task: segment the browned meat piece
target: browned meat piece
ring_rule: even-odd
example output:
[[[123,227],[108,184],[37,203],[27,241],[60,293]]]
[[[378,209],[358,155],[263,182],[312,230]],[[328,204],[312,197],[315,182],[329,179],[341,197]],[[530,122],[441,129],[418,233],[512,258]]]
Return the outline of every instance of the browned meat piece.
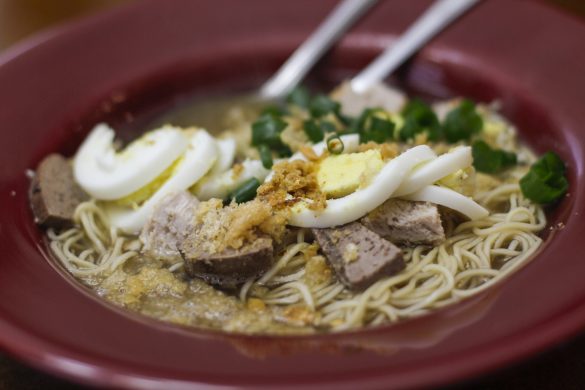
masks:
[[[359,116],[364,109],[372,107],[381,108],[390,112],[399,112],[406,102],[406,96],[401,92],[382,83],[375,85],[361,95],[354,92],[348,82],[344,82],[331,94],[332,98],[340,102],[344,114],[352,116]]]
[[[329,263],[335,271],[339,280],[351,290],[362,290],[368,287],[383,277],[396,274],[405,267],[401,250],[390,242],[384,239],[358,222],[353,222],[340,227],[321,229],[312,229],[315,237]]]
[[[274,256],[273,239],[265,229],[275,227],[272,214],[269,206],[256,200],[235,205],[223,206],[222,201],[218,199],[213,199],[209,201],[200,203],[195,216],[197,223],[195,227],[180,244],[181,254],[185,262],[185,269],[189,275],[202,278],[213,284],[228,288],[244,282],[250,278],[259,276],[273,264]]]
[[[46,227],[56,227],[60,228],[72,226],[73,222],[73,217],[76,207],[82,202],[88,199],[88,195],[78,186],[74,179],[72,169],[66,158],[58,154],[51,154],[41,161],[31,182],[29,193],[30,204],[35,218],[35,222]]]
[[[425,202],[415,202],[396,199],[390,199],[364,217],[361,221],[365,226],[391,242],[398,245],[438,245],[445,240],[445,233],[442,225],[439,211],[437,206],[431,203]]]
[[[266,237],[259,237],[258,239],[237,249],[227,248],[218,253],[213,254],[200,251],[199,248],[193,247],[190,240],[185,240],[182,247],[182,252],[185,262],[185,269],[188,275],[201,278],[214,285],[218,285],[225,288],[232,288],[247,281],[250,278],[259,276],[267,270],[273,263],[274,258],[273,251],[273,239]]]
[[[143,229],[140,238],[144,245],[143,250],[145,254],[161,260],[172,261],[184,261],[186,271],[189,276],[202,278],[212,284],[230,288],[242,283],[250,278],[259,276],[271,266],[274,258],[273,239],[259,229],[258,225],[267,220],[261,215],[262,207],[252,202],[224,207],[221,200],[215,199],[205,202],[200,202],[188,192],[184,191],[165,197],[157,206],[153,214]]]
[[[194,227],[195,223],[195,214],[199,201],[187,191],[182,191],[174,194],[170,194],[161,200],[154,210],[152,215],[144,227],[141,233],[140,238],[143,244],[143,252],[149,256],[158,259],[168,261],[180,261],[181,257],[178,251],[178,242],[183,240]]]

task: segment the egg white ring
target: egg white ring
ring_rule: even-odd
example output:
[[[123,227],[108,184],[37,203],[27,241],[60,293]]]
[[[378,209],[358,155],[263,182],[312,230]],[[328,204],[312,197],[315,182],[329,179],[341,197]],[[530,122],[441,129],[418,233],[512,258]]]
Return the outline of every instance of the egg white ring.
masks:
[[[75,180],[88,194],[99,200],[115,200],[131,194],[154,180],[178,158],[185,150],[189,143],[189,139],[181,129],[167,126],[146,134],[131,144],[121,153],[116,153],[113,146],[115,134],[111,128],[104,124],[97,124],[82,144],[75,157],[73,166]]]
[[[220,139],[215,141],[218,153],[218,156],[216,161],[208,175],[213,176],[218,175],[223,173],[232,167],[236,153],[236,142],[232,137],[227,139]]]
[[[471,166],[473,160],[472,158],[471,147],[461,147],[441,155],[419,168],[414,170],[401,184],[394,194],[394,196],[403,196],[417,191],[436,182],[444,177],[457,171]]]
[[[472,220],[480,219],[489,215],[489,211],[484,208],[470,198],[450,189],[434,185],[430,185],[416,192],[402,197],[402,199],[417,201],[426,201],[444,206],[459,212]]]
[[[367,187],[358,190],[342,198],[328,200],[325,210],[314,211],[307,208],[305,201],[293,207],[289,224],[293,226],[312,228],[326,228],[345,224],[359,219],[389,199],[409,172],[418,164],[436,157],[432,149],[425,145],[420,145],[410,149],[390,161],[384,166]]]
[[[257,178],[261,183],[266,177],[270,171],[263,167],[262,162],[258,160],[245,160],[242,164],[242,171],[236,175],[233,168],[219,175],[215,176],[210,175],[202,180],[192,191],[195,196],[200,200],[207,200],[214,198],[223,199],[227,197],[229,193],[233,191],[246,181],[252,178]]]
[[[139,208],[135,210],[127,207],[111,206],[107,207],[107,213],[109,217],[111,225],[127,233],[138,233],[147,221],[159,201],[169,194],[188,189],[203,177],[211,168],[216,161],[218,152],[215,146],[215,140],[205,130],[198,130],[193,135],[181,162],[176,168],[171,177]]]

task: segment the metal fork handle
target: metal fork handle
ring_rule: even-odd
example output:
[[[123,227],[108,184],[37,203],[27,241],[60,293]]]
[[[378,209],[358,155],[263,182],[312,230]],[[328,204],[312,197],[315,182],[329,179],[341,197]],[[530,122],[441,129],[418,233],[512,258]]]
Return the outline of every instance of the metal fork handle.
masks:
[[[351,88],[357,93],[363,93],[374,85],[382,81],[413,54],[417,51],[433,37],[471,7],[476,4],[479,0],[437,0],[427,11],[423,13],[393,45],[389,47],[370,64],[350,81]]]
[[[378,0],[342,0],[318,28],[293,54],[270,79],[265,82],[260,89],[260,97],[267,99],[275,99],[283,97],[293,89],[304,77],[317,61],[331,46],[336,41],[340,38],[350,26],[374,4]]]

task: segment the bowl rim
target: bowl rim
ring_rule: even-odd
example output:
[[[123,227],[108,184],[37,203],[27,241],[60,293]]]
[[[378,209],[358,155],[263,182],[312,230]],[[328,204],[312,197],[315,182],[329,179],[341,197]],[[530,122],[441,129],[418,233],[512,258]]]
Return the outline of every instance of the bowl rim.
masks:
[[[36,367],[75,380],[93,384],[110,385],[129,387],[147,387],[159,384],[161,379],[179,389],[193,383],[179,379],[172,381],[164,376],[157,376],[156,370],[142,370],[126,366],[122,369],[120,362],[100,360],[99,354],[88,358],[87,352],[64,346],[51,340],[47,340],[25,331],[19,326],[4,318],[4,314],[0,312],[0,344],[16,356]],[[455,370],[445,370],[445,365],[439,365],[427,375],[426,383],[441,383],[458,378],[463,378],[520,359],[573,335],[582,329],[585,324],[585,301],[581,301],[547,321],[537,324],[538,326],[523,331],[520,337],[511,342],[504,338],[501,343],[488,346],[482,345],[462,356],[454,357],[451,362],[460,366]],[[19,44],[4,52],[0,57],[0,75],[4,67],[16,59],[21,59],[47,44],[72,35],[82,29],[99,29],[101,25],[115,18],[124,18],[136,11],[150,9],[155,10],[157,6],[153,0],[137,4],[131,4],[50,30]],[[535,13],[544,12],[555,12],[545,7],[529,5]],[[372,330],[373,335],[385,332],[382,328]],[[339,335],[332,334],[323,337],[336,339]],[[556,17],[562,19],[567,17],[557,12]],[[417,367],[410,367],[411,372],[416,372]],[[273,338],[263,335],[260,339]],[[420,2],[412,8],[420,8]],[[248,385],[260,385],[249,381]],[[324,383],[320,380],[311,384]],[[258,339],[257,335],[248,338]],[[207,385],[214,385],[211,380]],[[166,329],[168,325],[160,325]],[[585,25],[580,26],[585,30]],[[154,372],[152,376],[147,375]]]

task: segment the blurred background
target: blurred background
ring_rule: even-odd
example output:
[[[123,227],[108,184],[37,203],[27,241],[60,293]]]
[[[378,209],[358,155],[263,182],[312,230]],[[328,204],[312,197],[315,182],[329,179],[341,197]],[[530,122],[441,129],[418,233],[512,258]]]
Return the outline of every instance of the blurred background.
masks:
[[[4,49],[18,41],[42,29],[85,15],[118,5],[141,0],[0,0],[0,50]],[[570,12],[585,17],[585,0],[511,0],[515,1],[544,1],[560,7]],[[409,1],[407,0],[384,0],[388,1]],[[171,0],[157,0],[161,1],[173,1]]]
[[[4,49],[16,42],[38,31],[74,18],[93,13],[113,6],[131,2],[132,0],[0,0],[0,50]]]
[[[509,369],[487,378],[482,378],[477,382],[456,386],[455,389],[464,389],[468,388],[489,390],[494,389],[520,389],[527,388],[527,378],[532,378],[528,383],[537,384],[538,389],[581,389],[585,386],[585,335],[556,348],[537,359]],[[0,0],[0,53],[12,45],[44,29],[119,5],[127,4],[137,0]],[[14,389],[18,390],[41,389],[79,390],[81,387],[50,377],[22,365],[0,352],[0,390]],[[538,1],[547,2],[579,17],[585,18],[585,0],[498,0],[502,1]],[[387,1],[411,1],[409,0],[383,0]],[[157,1],[173,1],[171,0],[153,0]]]

